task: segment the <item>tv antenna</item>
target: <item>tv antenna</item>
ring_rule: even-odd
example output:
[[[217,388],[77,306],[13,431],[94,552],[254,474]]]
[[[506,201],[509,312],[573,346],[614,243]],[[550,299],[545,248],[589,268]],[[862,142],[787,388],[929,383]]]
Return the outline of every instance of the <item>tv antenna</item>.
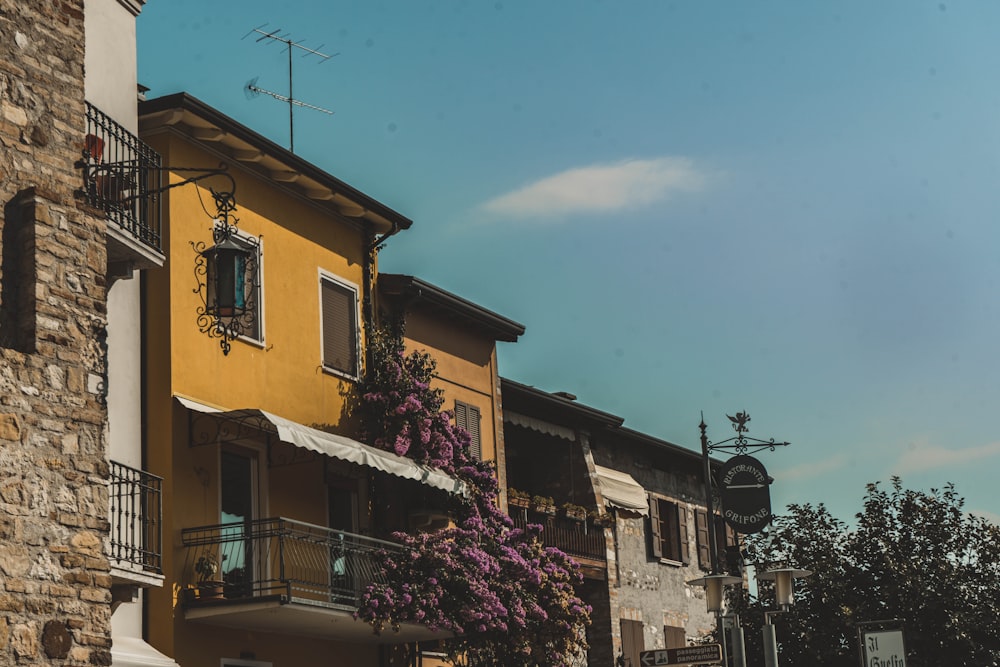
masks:
[[[298,50],[302,52],[302,57],[315,56],[323,62],[339,54],[326,54],[320,51],[322,44],[315,49],[304,46],[301,42],[292,40],[289,33],[283,32],[280,28],[272,30],[264,30],[266,23],[253,29],[244,36],[244,38],[254,34],[260,35],[255,42],[279,42],[285,45],[288,55],[288,96],[257,86],[257,76],[245,85],[245,91],[248,97],[255,97],[262,93],[288,104],[289,112],[289,140],[290,150],[294,153],[294,110],[296,106],[312,109],[330,115],[335,112],[325,108],[303,102],[294,98],[293,89],[293,51]]]

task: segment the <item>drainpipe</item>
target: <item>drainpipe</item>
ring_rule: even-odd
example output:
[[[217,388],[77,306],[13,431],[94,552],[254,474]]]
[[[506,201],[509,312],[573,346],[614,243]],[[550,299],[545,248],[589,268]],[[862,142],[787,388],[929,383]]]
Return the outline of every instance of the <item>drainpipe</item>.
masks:
[[[363,258],[363,314],[366,332],[375,322],[374,283],[374,272],[375,260],[379,248],[392,236],[400,231],[400,225],[393,220],[391,229],[380,237],[374,238],[374,233],[370,232],[366,235],[368,243]],[[371,362],[369,348],[366,344],[365,360],[366,368],[370,368]]]

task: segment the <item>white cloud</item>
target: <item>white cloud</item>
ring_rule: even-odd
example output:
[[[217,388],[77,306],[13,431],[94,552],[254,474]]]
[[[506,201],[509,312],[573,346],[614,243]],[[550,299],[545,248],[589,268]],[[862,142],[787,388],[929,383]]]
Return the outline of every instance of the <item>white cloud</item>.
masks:
[[[972,447],[961,449],[948,449],[934,444],[918,444],[913,446],[897,460],[892,472],[901,476],[910,473],[940,468],[963,466],[983,460],[1000,456],[1000,442],[996,442],[977,447]]]
[[[697,168],[690,159],[675,157],[662,157],[654,159],[631,159],[613,163],[592,165],[570,169],[545,178],[488,201],[480,207],[488,213],[511,218],[558,218],[573,214],[604,213],[638,209],[663,200],[678,192],[695,192],[703,189],[708,179],[706,174]]]

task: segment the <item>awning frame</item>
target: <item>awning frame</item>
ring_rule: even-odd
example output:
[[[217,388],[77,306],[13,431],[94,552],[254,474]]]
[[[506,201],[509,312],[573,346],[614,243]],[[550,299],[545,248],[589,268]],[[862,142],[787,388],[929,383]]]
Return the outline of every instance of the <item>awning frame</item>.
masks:
[[[272,467],[309,462],[324,457],[344,461],[405,479],[413,480],[446,492],[465,496],[469,493],[465,483],[439,470],[394,453],[378,449],[347,437],[313,428],[258,409],[223,410],[179,396],[173,397],[187,410],[190,433],[189,443],[191,447],[236,442],[243,440],[265,441],[267,447],[268,465]],[[292,452],[290,456],[278,458],[275,452],[277,443],[288,444]]]

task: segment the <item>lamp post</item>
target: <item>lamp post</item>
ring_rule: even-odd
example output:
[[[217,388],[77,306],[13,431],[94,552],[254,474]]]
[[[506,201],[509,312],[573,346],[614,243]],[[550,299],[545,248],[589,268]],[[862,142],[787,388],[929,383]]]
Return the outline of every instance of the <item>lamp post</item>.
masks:
[[[762,627],[765,667],[778,667],[776,636],[774,626],[771,622],[771,616],[787,611],[794,603],[794,580],[798,578],[804,578],[811,575],[811,571],[792,568],[781,568],[763,572],[757,575],[758,580],[775,581],[775,601],[777,610],[764,613],[764,623]]]
[[[746,455],[767,449],[774,451],[777,446],[788,446],[789,442],[777,442],[773,439],[763,440],[749,436],[747,424],[751,420],[748,412],[744,411],[728,417],[737,435],[714,444],[707,438],[707,426],[702,415],[699,425],[702,453],[711,575],[687,583],[706,586],[706,597],[709,601],[709,611],[713,611],[712,606],[713,589],[717,591],[720,601],[717,613],[717,625],[721,644],[725,647],[725,631],[721,609],[721,598],[723,586],[736,581],[722,581],[730,578],[742,582],[741,577],[728,577],[720,572],[712,478],[710,454],[716,450],[730,450],[759,466],[757,483],[739,485],[741,489],[754,487],[753,491],[763,492],[766,508],[762,511],[766,516],[756,518],[750,523],[733,523],[734,529],[745,534],[759,532],[770,520],[770,501],[766,488],[772,482],[760,464]],[[736,667],[742,667],[745,663],[742,647],[742,631],[737,622],[733,630],[734,654],[737,661]]]

